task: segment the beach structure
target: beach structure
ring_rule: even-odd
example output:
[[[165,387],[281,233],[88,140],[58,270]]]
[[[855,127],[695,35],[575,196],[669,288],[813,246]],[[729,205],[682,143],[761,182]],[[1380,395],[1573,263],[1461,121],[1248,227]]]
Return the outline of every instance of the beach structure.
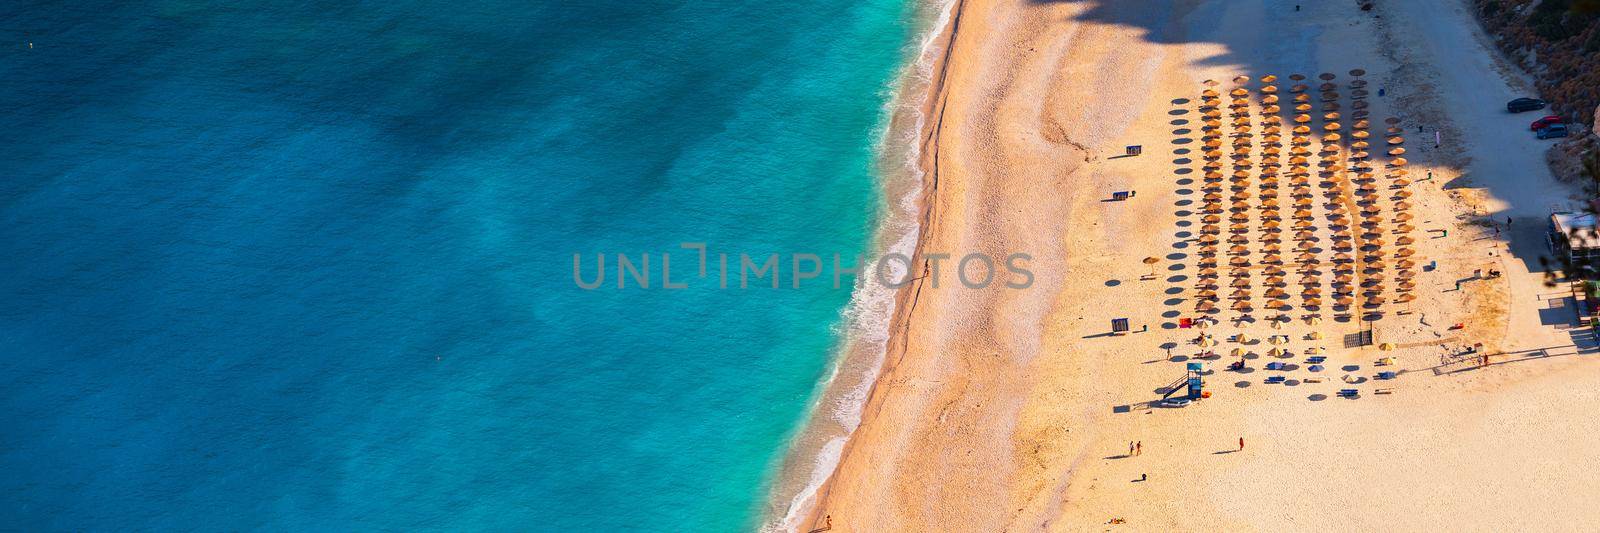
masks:
[[[1552,253],[1567,260],[1572,264],[1595,264],[1595,260],[1600,260],[1600,232],[1596,231],[1597,223],[1595,215],[1590,213],[1557,212],[1551,215],[1547,240]]]

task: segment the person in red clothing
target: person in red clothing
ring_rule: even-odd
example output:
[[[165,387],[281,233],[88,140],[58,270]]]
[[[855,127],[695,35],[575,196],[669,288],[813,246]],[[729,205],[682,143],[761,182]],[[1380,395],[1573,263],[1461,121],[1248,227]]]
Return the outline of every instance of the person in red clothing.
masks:
[[[1241,436],[1239,439],[1239,449],[1241,452],[1244,448],[1244,440]]]

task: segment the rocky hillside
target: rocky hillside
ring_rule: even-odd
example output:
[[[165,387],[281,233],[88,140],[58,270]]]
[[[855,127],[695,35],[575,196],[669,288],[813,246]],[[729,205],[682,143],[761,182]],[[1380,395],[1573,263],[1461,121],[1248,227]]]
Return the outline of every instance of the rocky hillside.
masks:
[[[1497,37],[1500,46],[1529,72],[1535,74],[1542,97],[1555,102],[1557,113],[1569,117],[1576,112],[1580,122],[1588,124],[1595,119],[1596,106],[1600,104],[1600,0],[1473,0],[1481,21],[1489,32]]]

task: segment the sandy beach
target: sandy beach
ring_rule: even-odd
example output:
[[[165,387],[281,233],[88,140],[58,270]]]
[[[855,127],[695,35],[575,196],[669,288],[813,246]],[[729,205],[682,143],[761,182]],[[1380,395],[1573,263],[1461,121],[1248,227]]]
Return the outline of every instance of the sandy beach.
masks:
[[[930,253],[1030,254],[1036,279],[1029,289],[938,287],[919,281],[900,291],[880,374],[833,473],[804,505],[799,531],[1218,529],[1439,529],[1574,528],[1597,518],[1586,503],[1600,492],[1600,479],[1581,473],[1600,465],[1600,458],[1583,450],[1600,426],[1600,362],[1589,356],[1595,342],[1578,328],[1569,289],[1544,284],[1545,221],[1552,210],[1577,205],[1578,188],[1554,180],[1527,125],[1533,114],[1508,115],[1503,103],[1533,89],[1496,51],[1461,0],[1382,2],[1366,13],[1355,2],[959,0],[937,40],[943,52],[929,82],[921,163],[925,172],[918,262]],[[1404,131],[1410,197],[1379,201],[1385,220],[1402,211],[1415,214],[1415,262],[1438,266],[1418,270],[1412,302],[1393,301],[1350,313],[1294,309],[1283,324],[1265,320],[1276,311],[1196,313],[1202,82],[1248,76],[1254,92],[1264,76],[1314,75],[1336,72],[1340,103],[1371,112],[1372,122],[1394,116]],[[1208,397],[1180,409],[1155,405],[1189,363],[1200,363]],[[1331,212],[1318,205],[1306,238],[1329,243]],[[1258,247],[1267,225],[1253,218],[1240,232]],[[1261,340],[1277,335],[1295,356],[1273,357]],[[1179,320],[1203,315],[1219,321],[1204,330],[1180,327]],[[1305,355],[1322,348],[1326,371],[1310,372]],[[1397,301],[1393,266],[1376,277]],[[1363,69],[1364,92],[1352,96],[1350,70]],[[1129,318],[1132,333],[1110,335],[1113,318]],[[1490,359],[1454,355],[1479,343]],[[1143,146],[1142,156],[1120,157],[1128,144]],[[1110,201],[1113,191],[1138,191],[1127,201]],[[1212,335],[1220,345],[1196,345],[1200,333]],[[1359,388],[1355,400],[1337,396],[1342,388]],[[1397,379],[1376,381],[1378,371],[1398,371]],[[1273,360],[1292,366],[1269,372]],[[1243,359],[1245,371],[1224,368]]]

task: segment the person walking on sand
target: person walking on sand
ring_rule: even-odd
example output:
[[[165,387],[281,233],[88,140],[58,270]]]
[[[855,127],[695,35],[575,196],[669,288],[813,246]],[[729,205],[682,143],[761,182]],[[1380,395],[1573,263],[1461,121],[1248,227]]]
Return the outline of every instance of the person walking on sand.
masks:
[[[1147,480],[1147,473],[1142,473],[1141,476],[1140,482],[1143,482]]]
[[[1241,451],[1243,450],[1245,445],[1244,440],[1241,436],[1239,439],[1239,450]]]
[[[1135,451],[1135,455],[1142,455],[1142,441],[1137,441],[1136,444]]]
[[[1136,450],[1136,445],[1134,441],[1130,441],[1129,447],[1128,456],[1133,456]]]

